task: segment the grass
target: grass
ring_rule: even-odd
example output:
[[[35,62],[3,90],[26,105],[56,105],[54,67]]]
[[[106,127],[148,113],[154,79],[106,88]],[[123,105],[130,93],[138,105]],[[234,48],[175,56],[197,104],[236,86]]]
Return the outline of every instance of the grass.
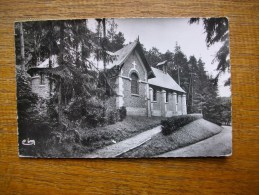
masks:
[[[210,137],[221,132],[222,128],[217,125],[207,121],[203,119],[200,119],[190,123],[167,136],[166,136],[161,133],[158,134],[153,137],[147,142],[141,146],[128,152],[127,152],[120,156],[121,157],[129,158],[144,157],[151,157],[183,147],[193,144]]]
[[[162,117],[153,117],[147,118],[149,117],[133,116],[127,116],[123,121],[115,123],[115,124],[102,127],[92,128],[76,128],[79,134],[80,138],[80,142],[76,142],[72,140],[66,140],[61,143],[56,143],[46,144],[43,154],[39,154],[35,156],[48,157],[67,157],[71,158],[76,157],[80,157],[84,155],[93,151],[126,139],[136,135],[142,132],[153,128],[160,125]]]

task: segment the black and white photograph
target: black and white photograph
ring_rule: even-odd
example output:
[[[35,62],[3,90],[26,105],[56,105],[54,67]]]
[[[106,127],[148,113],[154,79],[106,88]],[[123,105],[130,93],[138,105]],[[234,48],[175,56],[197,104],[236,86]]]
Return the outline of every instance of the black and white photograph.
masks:
[[[101,18],[62,20],[19,21],[14,24],[15,32],[15,45],[17,96],[18,137],[19,157],[46,158],[158,158],[181,157],[223,157],[232,155],[231,86],[229,39],[229,22],[226,17],[218,18]]]

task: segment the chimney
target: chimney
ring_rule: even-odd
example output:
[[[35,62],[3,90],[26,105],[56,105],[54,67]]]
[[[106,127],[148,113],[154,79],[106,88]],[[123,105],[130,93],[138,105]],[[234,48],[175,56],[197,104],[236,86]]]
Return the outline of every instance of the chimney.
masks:
[[[167,60],[166,60],[162,62],[161,62],[156,65],[158,68],[158,69],[162,70],[164,74],[167,74]]]

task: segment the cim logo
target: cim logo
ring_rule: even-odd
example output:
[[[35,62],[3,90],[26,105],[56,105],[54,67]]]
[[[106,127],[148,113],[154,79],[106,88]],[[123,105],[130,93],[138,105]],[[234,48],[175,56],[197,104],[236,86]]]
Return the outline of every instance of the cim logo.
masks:
[[[35,140],[30,140],[28,137],[26,140],[25,138],[22,142],[23,145],[35,145]]]

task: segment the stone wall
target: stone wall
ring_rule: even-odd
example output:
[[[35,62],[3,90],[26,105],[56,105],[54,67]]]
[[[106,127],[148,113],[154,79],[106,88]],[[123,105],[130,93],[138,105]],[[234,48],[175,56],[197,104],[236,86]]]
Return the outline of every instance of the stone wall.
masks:
[[[48,99],[50,96],[50,78],[47,76],[43,76],[43,81],[42,83],[44,84],[41,84],[41,77],[38,75],[34,76],[31,79],[32,92],[37,94],[40,98],[41,97],[45,99]],[[54,88],[54,84],[53,83],[52,87],[53,89]],[[55,89],[51,90],[53,91]]]

